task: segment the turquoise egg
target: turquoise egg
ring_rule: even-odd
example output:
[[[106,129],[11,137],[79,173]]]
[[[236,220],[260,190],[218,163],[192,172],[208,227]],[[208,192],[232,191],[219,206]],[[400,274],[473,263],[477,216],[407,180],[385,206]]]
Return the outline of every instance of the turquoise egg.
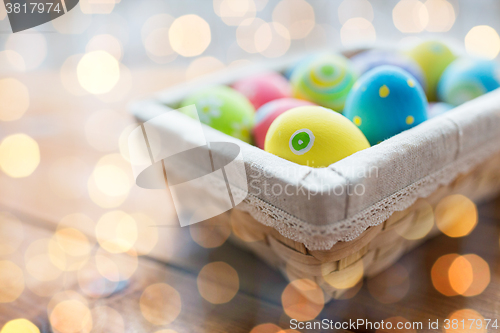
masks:
[[[438,96],[441,101],[457,106],[482,95],[495,89],[500,86],[500,64],[492,60],[474,59],[461,58],[456,60],[447,67],[442,76],[439,82],[438,89]]]
[[[423,89],[415,78],[405,71],[395,66],[380,66],[366,73],[356,82],[347,99],[344,111],[344,115],[360,128],[372,145],[379,143],[403,131],[411,128],[427,120],[427,101]]]
[[[299,68],[292,74],[291,81],[293,97],[310,101],[314,103],[334,110],[338,112],[342,111],[348,94],[355,82],[357,76],[349,60],[341,55],[335,55],[324,55],[317,58],[310,63]]]

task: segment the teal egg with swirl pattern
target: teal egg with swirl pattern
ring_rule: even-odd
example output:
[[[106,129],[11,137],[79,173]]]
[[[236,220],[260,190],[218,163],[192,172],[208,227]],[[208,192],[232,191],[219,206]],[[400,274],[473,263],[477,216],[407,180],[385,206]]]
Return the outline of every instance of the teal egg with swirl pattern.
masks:
[[[296,70],[292,75],[291,80],[293,95],[296,98],[308,100],[317,104],[334,110],[340,112],[344,109],[344,106],[347,96],[355,82],[356,78],[355,71],[349,59],[339,55],[324,55],[320,57]]]

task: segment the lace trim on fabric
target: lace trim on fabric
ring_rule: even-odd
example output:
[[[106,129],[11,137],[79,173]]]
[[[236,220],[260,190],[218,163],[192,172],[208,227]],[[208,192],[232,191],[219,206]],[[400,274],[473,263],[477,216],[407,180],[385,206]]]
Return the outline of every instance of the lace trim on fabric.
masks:
[[[497,142],[484,148],[471,156],[456,161],[436,172],[423,178],[376,203],[351,217],[328,225],[313,225],[297,218],[257,197],[249,195],[237,208],[247,212],[259,222],[275,229],[283,236],[292,240],[302,243],[310,250],[328,250],[339,241],[350,241],[361,235],[367,228],[381,224],[395,212],[404,210],[411,206],[417,199],[428,197],[440,186],[450,184],[457,176],[468,172],[499,150]]]

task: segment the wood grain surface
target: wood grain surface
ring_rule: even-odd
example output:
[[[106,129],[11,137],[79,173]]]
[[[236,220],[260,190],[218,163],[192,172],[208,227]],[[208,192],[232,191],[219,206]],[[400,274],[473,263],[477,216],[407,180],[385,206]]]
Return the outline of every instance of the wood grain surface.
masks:
[[[60,328],[52,315],[56,303],[63,299],[79,299],[92,313],[92,332],[155,332],[165,329],[181,332],[249,332],[260,324],[271,323],[285,329],[290,329],[290,319],[282,302],[283,293],[289,284],[280,274],[249,253],[228,242],[211,228],[179,228],[169,195],[164,191],[142,189],[132,186],[123,202],[105,207],[89,195],[89,180],[99,159],[110,154],[119,154],[118,146],[101,151],[89,143],[88,125],[92,116],[103,110],[112,110],[119,114],[123,128],[109,134],[117,136],[106,139],[119,141],[120,130],[134,123],[125,110],[128,101],[184,79],[182,70],[132,71],[132,88],[118,101],[108,102],[95,95],[73,96],[62,85],[57,72],[41,72],[17,76],[30,91],[30,109],[17,121],[0,123],[0,139],[15,133],[26,133],[36,140],[40,148],[40,164],[32,174],[24,178],[12,178],[0,171],[0,211],[14,215],[22,225],[22,232],[0,223],[1,239],[16,244],[16,251],[7,254],[0,252],[0,260],[8,260],[22,268],[24,275],[24,290],[15,301],[0,303],[0,327],[13,318],[28,318],[43,332],[61,332]],[[378,322],[396,317],[424,323],[423,332],[443,332],[442,322],[457,310],[472,309],[486,319],[500,319],[500,260],[499,245],[500,223],[500,200],[478,206],[479,223],[469,236],[456,238],[440,235],[418,247],[385,272],[352,288],[340,299],[325,304],[316,320],[345,321],[363,319]],[[129,278],[113,284],[105,294],[106,283],[97,273],[95,279],[78,276],[88,267],[63,272],[57,278],[45,281],[32,277],[43,273],[44,265],[28,266],[32,254],[29,246],[51,240],[72,213],[86,214],[89,222],[72,225],[84,234],[91,249],[87,265],[101,255],[103,242],[96,233],[96,227],[104,214],[117,210],[135,216],[139,213],[147,216],[147,222],[139,229],[133,251],[141,255],[111,254],[119,272],[136,267]],[[472,297],[443,295],[434,288],[431,276],[432,265],[442,256],[450,253],[478,255],[488,263],[491,279],[487,287],[480,295]],[[225,304],[212,304],[199,286],[199,275],[206,264],[223,261],[238,273],[237,293]],[[146,289],[156,284],[168,285],[180,294],[180,309],[169,295],[162,303],[148,302]],[[210,282],[213,289],[221,290],[223,295],[231,293],[234,281],[224,277]],[[441,324],[438,330],[426,328],[429,321],[439,320]],[[100,282],[102,286],[100,296],[91,293]],[[168,315],[180,310],[173,321],[167,323]],[[255,333],[273,332],[256,327]],[[331,331],[327,330],[297,330],[305,332]],[[110,125],[97,130],[103,131],[114,126]],[[0,298],[5,289],[0,286]],[[361,332],[375,330],[357,329]]]

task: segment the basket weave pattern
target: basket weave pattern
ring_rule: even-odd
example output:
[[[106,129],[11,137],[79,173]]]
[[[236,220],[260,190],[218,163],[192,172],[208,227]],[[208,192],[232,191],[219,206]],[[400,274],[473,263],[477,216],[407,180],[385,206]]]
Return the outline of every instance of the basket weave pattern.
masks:
[[[448,195],[461,194],[476,202],[495,195],[500,187],[500,153],[466,174],[461,175],[448,185],[439,187],[435,192],[426,198],[417,200],[414,204],[405,210],[396,212],[381,225],[369,228],[356,239],[346,242],[339,242],[327,251],[310,251],[303,244],[284,237],[275,230],[260,223],[247,213],[236,209],[212,219],[211,223],[229,225],[232,229],[231,240],[241,246],[250,250],[270,265],[278,269],[290,280],[306,278],[315,281],[329,297],[338,298],[347,290],[338,286],[352,286],[363,276],[373,276],[387,268],[399,259],[402,255],[427,239],[437,235],[439,231],[434,222],[434,209],[439,202]]]

